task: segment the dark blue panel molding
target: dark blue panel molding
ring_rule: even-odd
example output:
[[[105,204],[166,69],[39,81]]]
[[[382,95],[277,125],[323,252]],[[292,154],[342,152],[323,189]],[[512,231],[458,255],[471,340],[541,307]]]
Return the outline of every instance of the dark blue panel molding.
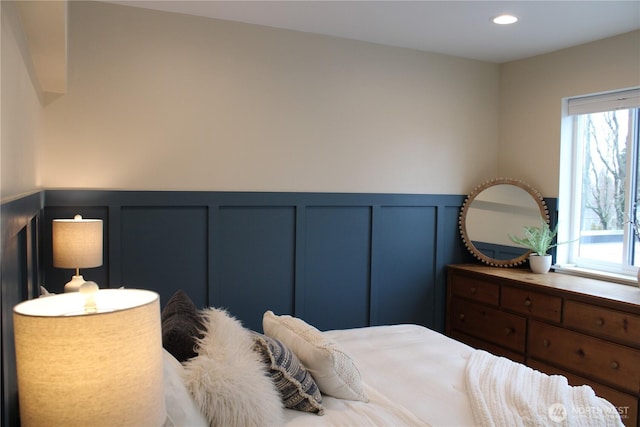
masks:
[[[188,206],[174,206],[148,207],[133,206],[121,208],[121,240],[120,257],[121,282],[109,283],[110,287],[134,287],[154,290],[160,294],[161,305],[164,306],[175,291],[182,288],[198,305],[203,306],[208,299],[208,276],[207,261],[209,253],[208,249],[209,245],[207,232],[208,214],[206,207]]]
[[[442,331],[444,312],[444,266],[449,263],[466,262],[471,259],[460,242],[456,219],[465,196],[449,195],[340,193],[227,192],[47,190],[45,196],[47,218],[80,210],[102,217],[106,222],[105,265],[93,273],[103,279],[106,286],[129,285],[149,288],[160,293],[164,299],[179,288],[187,289],[198,306],[223,306],[251,328],[261,330],[261,315],[266,310],[299,316],[323,329],[406,322],[419,323]],[[47,265],[46,274],[59,274]],[[189,223],[183,229],[174,222]]]
[[[370,288],[371,218],[370,207],[360,206],[308,206],[306,210],[304,258],[305,262],[304,286],[305,296],[302,307],[296,307],[296,313],[317,327],[322,330],[365,326],[369,325]]]
[[[465,246],[461,237],[459,227],[459,219],[460,207],[456,207],[451,205],[437,205],[437,239],[436,244],[434,280],[439,285],[434,288],[434,298],[433,329],[440,331],[444,331],[445,305],[446,297],[445,288],[442,284],[446,283],[446,265],[454,263],[465,262],[477,262],[471,255]]]
[[[0,209],[1,229],[1,268],[0,277],[2,289],[0,294],[2,333],[2,408],[0,412],[1,424],[5,426],[15,426],[19,425],[15,353],[12,310],[17,303],[37,295],[41,281],[40,268],[40,243],[41,212],[43,204],[43,193],[38,192],[27,196],[3,203]]]
[[[439,204],[450,206],[461,206],[465,196],[453,195],[407,194],[361,193],[315,193],[263,192],[175,191],[135,191],[89,190],[45,190],[45,206],[108,206],[112,205],[129,206],[161,206],[165,205],[188,206],[218,205],[223,206],[396,206],[431,206]]]
[[[257,329],[261,329],[262,315],[267,309],[279,313],[294,313],[295,243],[295,222],[296,214],[294,206],[264,207],[231,206],[219,208],[216,224],[216,243],[213,253],[214,292],[209,305],[227,308],[231,314]]]
[[[435,279],[435,257],[437,237],[436,222],[436,207],[388,206],[381,208],[376,226],[377,239],[376,243],[375,262],[377,266],[376,275],[372,291],[375,295],[376,304],[373,319],[374,324],[416,323],[432,325],[434,312],[433,304],[436,284]]]

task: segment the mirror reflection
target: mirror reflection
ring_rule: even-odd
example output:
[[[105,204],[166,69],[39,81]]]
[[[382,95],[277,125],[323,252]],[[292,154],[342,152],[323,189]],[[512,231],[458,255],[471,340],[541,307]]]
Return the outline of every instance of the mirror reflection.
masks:
[[[521,235],[523,226],[528,225],[538,226],[541,216],[548,220],[548,214],[546,206],[539,193],[521,181],[510,179],[495,179],[487,182],[476,188],[468,197],[461,211],[460,220],[460,230],[465,244],[474,256],[487,264],[499,266],[513,266],[523,263],[530,253],[527,249],[517,246],[509,239],[509,235]]]

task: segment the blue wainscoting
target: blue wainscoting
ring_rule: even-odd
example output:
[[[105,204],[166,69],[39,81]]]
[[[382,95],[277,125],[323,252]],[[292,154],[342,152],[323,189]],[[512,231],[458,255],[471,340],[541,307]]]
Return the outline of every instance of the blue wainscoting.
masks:
[[[43,196],[42,192],[38,192],[7,202],[3,202],[0,210],[1,228],[1,271],[0,275],[1,285],[1,313],[2,333],[1,337],[2,345],[2,408],[0,412],[1,426],[15,426],[19,424],[16,365],[13,326],[13,307],[20,302],[32,298],[37,295],[40,281],[39,254],[39,239],[40,219]]]
[[[105,224],[104,263],[102,267],[80,271],[87,280],[95,280],[102,287],[137,287],[155,290],[160,294],[162,307],[176,290],[184,289],[199,307],[213,306],[226,308],[250,328],[261,330],[261,315],[267,310],[301,317],[322,330],[407,322],[420,324],[442,331],[444,324],[445,266],[451,263],[474,262],[462,243],[458,228],[459,211],[465,197],[461,195],[415,195],[393,194],[207,192],[206,192],[47,190],[45,196],[43,239],[43,263],[46,285],[53,292],[59,292],[74,272],[52,268],[51,221],[56,218],[71,218],[74,214],[103,219]]]
[[[138,287],[158,291],[163,306],[176,290],[184,289],[199,307],[212,306],[225,307],[248,327],[261,331],[261,314],[266,310],[302,317],[323,330],[327,329],[410,322],[443,331],[444,323],[446,264],[475,261],[465,249],[459,234],[458,219],[464,195],[206,192],[95,191],[89,190],[46,190],[1,203],[1,233],[2,409],[0,413],[3,426],[19,425],[12,313],[13,305],[36,296],[40,285],[59,293],[75,271],[52,268],[51,221],[56,218],[71,218],[76,214],[104,220],[104,266],[80,271],[86,279],[96,281],[103,287]],[[555,225],[557,199],[546,199]]]

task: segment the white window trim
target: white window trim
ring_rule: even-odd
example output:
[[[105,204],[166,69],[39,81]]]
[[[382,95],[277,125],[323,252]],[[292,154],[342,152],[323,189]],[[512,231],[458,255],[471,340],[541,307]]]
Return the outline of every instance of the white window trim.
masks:
[[[562,104],[560,165],[571,164],[572,168],[560,167],[559,175],[558,223],[560,225],[557,238],[558,242],[570,242],[580,237],[580,224],[572,221],[571,214],[581,191],[581,181],[577,169],[580,162],[576,161],[580,155],[576,146],[574,135],[576,131],[574,116],[578,114],[586,114],[619,109],[640,108],[640,88],[628,88],[628,89],[563,99]],[[634,267],[625,269],[617,268],[613,271],[605,265],[599,265],[598,270],[579,267],[569,263],[574,259],[577,245],[569,243],[557,246],[556,251],[556,264],[553,268],[559,272],[597,278],[630,285],[638,285],[638,267]],[[561,225],[571,223],[571,227]]]
[[[633,286],[638,286],[638,277],[631,275],[589,269],[577,267],[573,265],[565,265],[557,264],[553,266],[555,272],[559,273],[575,275],[599,280],[603,280],[616,283]]]
[[[619,109],[639,108],[640,104],[640,88],[630,88],[622,90],[569,98],[564,98],[567,106],[566,112],[569,117],[574,115],[594,113]]]

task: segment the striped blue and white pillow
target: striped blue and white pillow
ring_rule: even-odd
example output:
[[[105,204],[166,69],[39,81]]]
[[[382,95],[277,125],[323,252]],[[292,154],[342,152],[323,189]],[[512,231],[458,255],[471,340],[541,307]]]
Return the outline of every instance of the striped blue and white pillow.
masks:
[[[299,360],[296,355],[279,340],[254,332],[254,348],[262,357],[269,369],[269,373],[276,387],[280,393],[285,407],[291,409],[323,415],[322,396],[314,379]]]

